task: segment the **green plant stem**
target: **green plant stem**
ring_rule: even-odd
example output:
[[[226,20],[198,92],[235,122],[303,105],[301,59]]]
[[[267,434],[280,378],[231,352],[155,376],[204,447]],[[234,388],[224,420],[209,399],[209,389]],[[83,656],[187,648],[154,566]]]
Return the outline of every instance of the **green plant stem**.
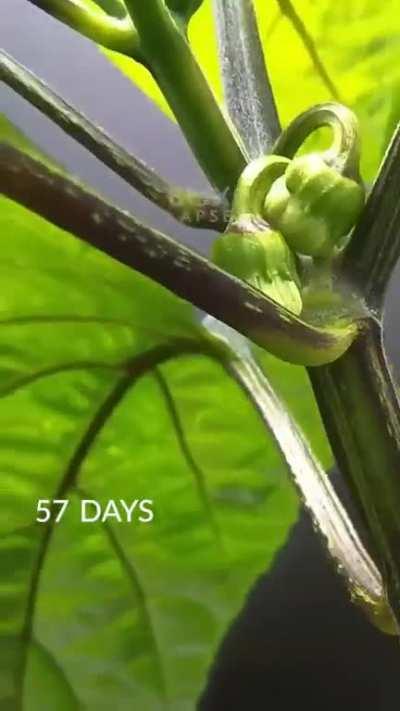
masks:
[[[190,48],[186,35],[162,0],[127,0],[126,4],[139,34],[144,60],[164,94],[174,113],[199,163],[215,188],[221,191],[232,191],[245,165],[245,158],[236,136],[226,121]]]
[[[31,4],[47,13],[99,44],[109,49],[140,58],[140,52],[138,35],[128,15],[122,18],[109,15],[102,11],[97,11],[81,4],[75,0],[28,0]]]
[[[384,294],[392,271],[400,253],[400,212],[398,198],[398,189],[400,173],[400,137],[398,133],[392,143],[366,206],[342,261],[340,279],[350,285],[352,291],[358,291],[364,298],[371,314],[350,350],[335,363],[322,369],[310,370],[309,374],[334,454],[347,480],[364,518],[384,580],[384,584],[398,623],[400,624],[400,406],[393,385],[384,352],[381,320]],[[292,155],[297,134],[290,127],[289,132],[284,132],[275,144],[284,155]],[[312,109],[299,118],[298,125],[306,129],[308,120],[318,123],[318,114],[324,115],[324,106]],[[356,164],[351,159],[350,167]]]
[[[108,134],[92,123],[82,114],[60,97],[32,73],[0,49],[0,79],[59,126],[64,132],[71,136],[135,189],[158,206],[189,226],[224,231],[227,219],[223,201],[220,197],[197,193],[171,184],[139,160],[117,144]]]
[[[265,63],[253,4],[251,0],[213,0],[214,10],[218,35],[220,64],[223,78],[225,99],[228,107],[235,103],[236,110],[231,118],[245,145],[247,158],[251,160],[270,152],[279,126],[279,120]]]
[[[400,405],[384,352],[382,322],[383,299],[390,276],[400,254],[400,214],[398,192],[400,173],[400,132],[398,131],[389,148],[363,214],[344,257],[343,269],[345,277],[362,293],[375,316],[371,317],[364,331],[360,333],[349,351],[333,365],[310,371],[311,380],[336,458],[349,483],[367,524],[393,610],[399,624],[400,618]]]
[[[353,233],[351,241],[344,255],[343,270],[347,279],[353,283],[362,294],[372,311],[380,316],[383,309],[385,293],[393,271],[400,256],[400,127],[398,127],[390,144],[361,218]]]
[[[228,324],[274,354],[291,362],[316,365],[334,360],[349,347],[363,323],[355,321],[346,322],[341,325],[335,322],[330,328],[318,328],[301,320],[258,291],[214,266],[209,261],[163,234],[140,223],[134,217],[106,202],[77,183],[59,174],[15,148],[0,142],[0,193],[14,200],[125,264],[150,277],[183,298]]]
[[[380,325],[371,319],[368,327],[357,339],[347,353],[334,364],[309,371],[311,380],[335,456],[342,471],[345,475],[370,533],[374,554],[383,575],[388,597],[398,623],[400,619],[400,430],[399,403],[385,357],[382,342],[382,331]]]
[[[398,623],[400,625],[400,406],[393,385],[384,352],[381,319],[384,295],[391,273],[400,253],[400,211],[398,197],[400,170],[400,134],[398,133],[391,144],[378,177],[342,262],[340,278],[361,294],[372,314],[349,351],[334,364],[322,369],[310,370],[309,374],[335,456],[347,480],[364,518],[384,579],[384,584]],[[307,111],[279,137],[275,145],[276,150],[284,155],[292,155],[308,128],[318,125],[319,114],[322,121],[327,112],[325,105]],[[349,141],[339,124],[339,130],[344,139],[344,150],[337,153],[350,156],[345,172],[353,171],[357,161],[357,143],[355,143],[355,158],[345,147],[347,142],[351,146],[352,125],[350,121]],[[340,146],[340,135],[335,142]],[[300,128],[298,136],[296,132],[296,125]]]

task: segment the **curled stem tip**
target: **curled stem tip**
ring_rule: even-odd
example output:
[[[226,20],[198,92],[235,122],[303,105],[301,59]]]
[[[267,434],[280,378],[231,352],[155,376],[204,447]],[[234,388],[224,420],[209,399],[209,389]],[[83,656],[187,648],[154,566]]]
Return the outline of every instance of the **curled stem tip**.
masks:
[[[292,158],[307,138],[316,130],[323,127],[330,127],[333,132],[333,139],[329,148],[322,154],[326,163],[345,176],[359,180],[359,167],[360,149],[358,120],[354,113],[344,105],[334,102],[329,102],[314,106],[301,114],[283,131],[273,147],[273,153]]]

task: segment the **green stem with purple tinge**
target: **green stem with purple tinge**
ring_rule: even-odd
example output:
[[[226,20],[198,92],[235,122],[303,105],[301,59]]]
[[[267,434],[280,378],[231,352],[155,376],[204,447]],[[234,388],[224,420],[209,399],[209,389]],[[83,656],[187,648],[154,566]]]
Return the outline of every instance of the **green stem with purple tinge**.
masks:
[[[361,323],[351,321],[320,328],[303,321],[257,290],[219,269],[208,260],[167,236],[141,223],[128,213],[121,210],[85,189],[78,183],[60,174],[15,148],[0,142],[0,193],[17,202],[126,265],[146,275],[203,310],[228,324],[277,356],[296,363],[315,365],[335,360],[347,349],[356,336]]]

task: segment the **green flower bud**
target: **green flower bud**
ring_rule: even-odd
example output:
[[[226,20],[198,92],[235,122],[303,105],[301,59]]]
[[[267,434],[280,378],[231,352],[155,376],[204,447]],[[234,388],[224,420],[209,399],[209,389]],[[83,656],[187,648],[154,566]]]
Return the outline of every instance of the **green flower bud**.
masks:
[[[299,280],[294,256],[280,233],[269,228],[267,224],[248,215],[241,220],[231,223],[229,231],[220,236],[214,243],[213,252],[213,260],[222,269],[243,280],[298,316],[302,309],[302,303]]]
[[[234,196],[231,219],[226,232],[215,240],[213,248],[213,259],[216,264],[233,275],[243,280],[298,316],[302,309],[302,302],[299,279],[294,255],[280,232],[271,228],[262,216],[262,210],[265,196],[273,184],[286,170],[290,161],[279,156],[270,155],[256,160],[249,164],[240,177]]]
[[[338,171],[328,166],[320,155],[315,153],[293,159],[285,173],[274,182],[266,197],[264,204],[264,216],[274,228],[281,231],[289,246],[297,253],[317,257],[329,257],[356,223],[364,204],[364,191],[362,186],[355,181],[345,177]]]

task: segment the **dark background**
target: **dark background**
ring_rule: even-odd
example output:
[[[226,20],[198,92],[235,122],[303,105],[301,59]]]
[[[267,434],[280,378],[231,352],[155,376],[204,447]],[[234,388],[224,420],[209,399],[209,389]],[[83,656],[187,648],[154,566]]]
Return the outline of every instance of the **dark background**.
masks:
[[[398,642],[374,630],[358,609],[351,605],[341,581],[331,568],[304,512],[290,535],[286,548],[278,555],[273,569],[256,583],[239,618],[235,621],[222,646],[200,705],[203,711],[249,711],[302,709],[324,711],[338,710],[391,711],[399,707],[398,685],[400,665]],[[195,163],[178,129],[159,112],[156,107],[102,57],[92,44],[21,0],[1,0],[0,45],[31,68],[89,116],[109,131],[117,140],[172,180],[192,187],[205,188],[207,184]],[[139,217],[206,251],[210,236],[193,234],[138,196],[121,180],[10,90],[2,86],[0,92],[0,110],[50,154],[77,175],[122,206],[133,210]],[[386,313],[386,337],[389,356],[394,365],[400,362],[400,337],[397,330],[400,271],[394,278],[388,295]],[[343,485],[336,471],[335,478],[341,491]]]

